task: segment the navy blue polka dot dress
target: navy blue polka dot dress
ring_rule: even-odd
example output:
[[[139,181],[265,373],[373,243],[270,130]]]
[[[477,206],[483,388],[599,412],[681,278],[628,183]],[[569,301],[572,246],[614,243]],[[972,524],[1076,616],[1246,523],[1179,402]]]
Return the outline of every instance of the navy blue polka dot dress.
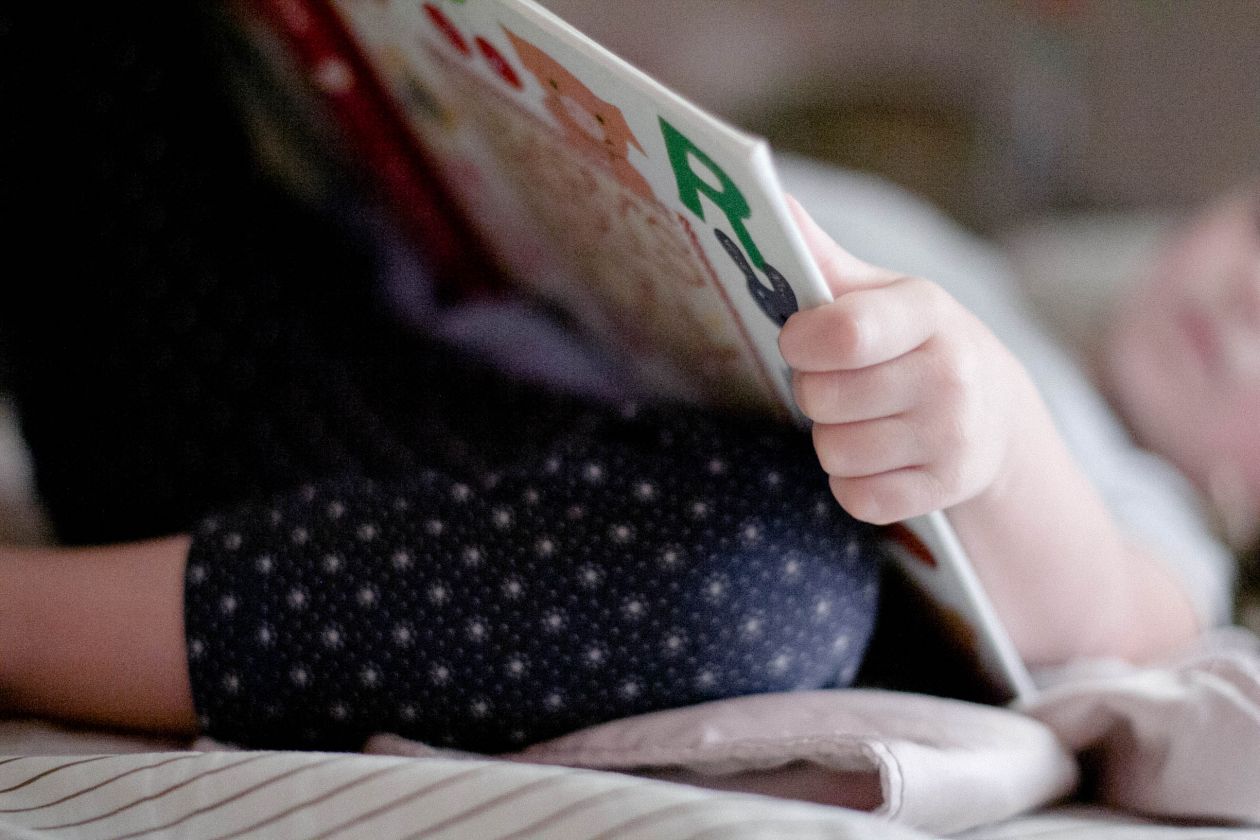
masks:
[[[493,753],[615,717],[746,693],[848,684],[872,634],[878,585],[872,530],[848,518],[831,499],[805,434],[756,420],[668,406],[603,406],[510,380],[396,323],[377,288],[372,247],[295,205],[259,176],[211,68],[200,22],[178,7],[56,23],[57,57],[38,66],[39,100],[59,103],[56,116],[4,134],[6,178],[29,185],[8,197],[26,213],[17,244],[54,231],[65,247],[44,255],[45,273],[8,286],[0,313],[8,385],[19,402],[40,491],[62,538],[71,543],[122,541],[189,529],[194,535],[186,576],[187,649],[197,711],[207,734],[251,746],[353,748],[372,732],[392,731],[437,744]],[[50,42],[40,23],[0,18],[0,39]],[[21,116],[26,96],[9,84],[3,94]],[[52,152],[53,137],[73,150]]]

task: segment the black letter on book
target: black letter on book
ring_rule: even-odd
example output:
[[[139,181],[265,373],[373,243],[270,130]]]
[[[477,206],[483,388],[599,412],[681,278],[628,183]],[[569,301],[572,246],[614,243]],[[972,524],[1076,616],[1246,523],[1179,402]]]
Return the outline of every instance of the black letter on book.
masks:
[[[781,273],[768,263],[763,264],[762,269],[770,282],[770,287],[765,286],[759,279],[737,244],[720,229],[714,229],[715,235],[722,246],[745,276],[749,293],[762,311],[779,326],[783,326],[788,318],[797,311],[799,307],[793,290]]]

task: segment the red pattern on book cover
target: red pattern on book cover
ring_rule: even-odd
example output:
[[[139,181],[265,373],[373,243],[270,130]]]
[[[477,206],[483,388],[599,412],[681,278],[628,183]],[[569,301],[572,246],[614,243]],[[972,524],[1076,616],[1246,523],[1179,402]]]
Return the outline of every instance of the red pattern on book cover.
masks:
[[[283,37],[294,58],[311,78],[346,141],[378,188],[405,234],[432,262],[439,291],[449,297],[501,288],[500,272],[436,175],[428,155],[418,142],[388,91],[334,10],[316,0],[248,0],[245,6]]]

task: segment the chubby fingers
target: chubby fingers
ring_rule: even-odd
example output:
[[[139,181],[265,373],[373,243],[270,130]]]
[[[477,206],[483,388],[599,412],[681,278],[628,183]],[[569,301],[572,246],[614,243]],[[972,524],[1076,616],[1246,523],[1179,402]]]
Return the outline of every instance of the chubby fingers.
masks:
[[[779,335],[779,346],[785,362],[796,371],[811,372],[861,369],[893,360],[919,347],[938,331],[947,303],[947,295],[933,283],[914,277],[898,277],[883,285],[850,291],[831,303],[795,313],[784,326]]]

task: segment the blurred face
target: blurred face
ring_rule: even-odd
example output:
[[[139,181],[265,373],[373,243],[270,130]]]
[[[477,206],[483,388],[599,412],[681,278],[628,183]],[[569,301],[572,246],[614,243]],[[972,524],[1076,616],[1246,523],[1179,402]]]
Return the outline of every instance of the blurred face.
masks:
[[[1260,195],[1254,192],[1224,198],[1201,213],[1169,243],[1151,276],[1118,307],[1108,348],[1108,384],[1134,431],[1143,444],[1169,458],[1206,492],[1219,512],[1228,535],[1236,544],[1247,544],[1260,535]]]

